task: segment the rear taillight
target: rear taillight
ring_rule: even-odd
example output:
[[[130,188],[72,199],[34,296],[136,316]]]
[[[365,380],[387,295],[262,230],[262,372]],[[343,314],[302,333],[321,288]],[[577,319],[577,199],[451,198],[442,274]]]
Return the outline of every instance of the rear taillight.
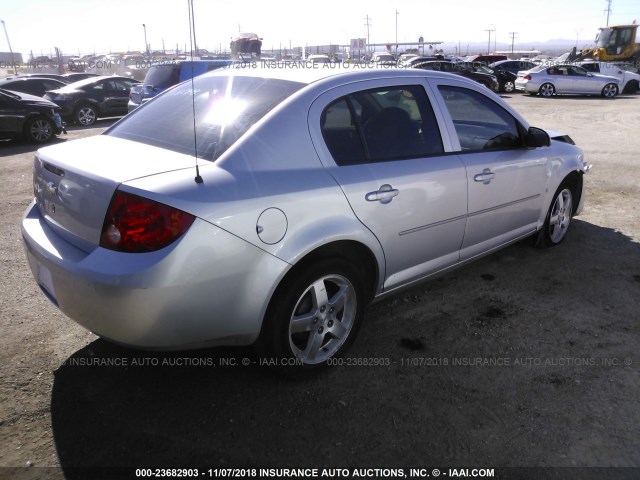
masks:
[[[104,221],[101,235],[100,246],[109,249],[125,252],[134,253],[149,252],[158,250],[170,244],[180,237],[191,225],[196,218],[192,215],[172,207],[135,195],[117,190],[112,199]]]
[[[527,74],[527,75],[524,76],[524,79],[528,81],[529,81],[533,78],[531,76]]]

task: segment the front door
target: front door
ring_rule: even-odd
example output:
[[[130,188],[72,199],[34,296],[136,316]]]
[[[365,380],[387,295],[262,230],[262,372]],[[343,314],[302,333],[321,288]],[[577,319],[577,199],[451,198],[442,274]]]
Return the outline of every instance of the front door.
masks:
[[[492,99],[482,93],[460,86],[440,85],[437,87],[456,133],[459,145],[456,149],[459,157],[466,167],[468,190],[468,216],[460,260],[468,259],[536,231],[541,211],[547,176],[547,154],[545,148],[525,148],[523,128],[513,116]]]

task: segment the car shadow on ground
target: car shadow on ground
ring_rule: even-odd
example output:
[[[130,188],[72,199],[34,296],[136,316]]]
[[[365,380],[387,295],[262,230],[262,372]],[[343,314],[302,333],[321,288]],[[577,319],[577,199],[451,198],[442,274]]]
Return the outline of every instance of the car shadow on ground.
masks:
[[[188,352],[156,353],[134,351],[98,339],[68,358],[55,372],[51,403],[52,429],[58,456],[67,478],[89,478],[84,468],[96,468],[90,478],[113,478],[116,472],[106,467],[151,468],[197,467],[201,469],[254,467],[389,468],[449,465],[500,466],[640,465],[637,443],[637,399],[640,395],[638,315],[632,300],[640,294],[640,244],[619,232],[576,219],[563,246],[540,251],[523,241],[455,272],[370,306],[357,340],[341,366],[334,366],[311,378],[294,381],[278,375],[247,348],[219,348]],[[510,359],[508,365],[476,365],[476,359]],[[581,358],[581,363],[549,363],[549,359]],[[533,359],[527,364],[514,363],[519,357]],[[602,365],[601,358],[617,359]]]
[[[97,120],[94,125],[88,127],[73,125],[66,125],[67,134],[61,133],[50,141],[44,144],[38,144],[30,143],[22,139],[4,140],[0,140],[0,157],[10,156],[32,152],[34,152],[41,148],[52,145],[62,144],[80,137],[76,137],[73,132],[82,132],[88,130],[95,130],[97,135],[115,123],[120,118],[107,118]]]

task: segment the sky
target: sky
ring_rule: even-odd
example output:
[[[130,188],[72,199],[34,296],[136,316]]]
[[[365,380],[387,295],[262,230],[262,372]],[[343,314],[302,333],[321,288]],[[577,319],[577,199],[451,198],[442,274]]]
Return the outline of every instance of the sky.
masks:
[[[460,45],[462,49],[467,42],[487,42],[490,35],[498,50],[511,48],[511,32],[515,32],[515,49],[530,49],[542,42],[555,39],[577,40],[579,48],[592,43],[598,28],[606,24],[607,0],[537,0],[533,2],[512,0],[388,0],[383,2],[331,0],[305,2],[284,0],[193,0],[196,20],[195,27],[198,46],[213,51],[228,48],[229,41],[240,31],[257,33],[263,40],[263,49],[322,44],[349,44],[350,39],[367,37],[366,16],[370,19],[369,36],[371,43],[393,43],[396,38],[396,20],[398,42],[416,42],[421,35],[426,42],[443,41],[445,46]],[[64,54],[111,53],[133,50],[144,51],[145,31],[152,50],[171,49],[189,47],[188,0],[0,0],[0,19],[4,21],[13,52],[21,52],[26,60],[32,50],[35,56],[48,55],[58,46]],[[640,0],[611,0],[610,25],[640,22]],[[0,52],[9,50],[4,32],[0,32]]]

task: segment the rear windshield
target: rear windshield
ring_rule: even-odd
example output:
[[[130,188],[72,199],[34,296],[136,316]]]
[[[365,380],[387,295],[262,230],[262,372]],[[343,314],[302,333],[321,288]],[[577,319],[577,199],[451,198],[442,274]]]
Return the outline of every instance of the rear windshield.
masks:
[[[213,161],[221,155],[254,124],[285,99],[305,85],[290,81],[252,77],[224,76],[206,76],[195,77],[194,82],[187,81],[165,92],[124,118],[105,133],[109,135],[167,149],[185,154],[193,155],[196,142],[198,158]]]
[[[180,73],[180,65],[174,63],[172,64],[152,66],[145,77],[144,82],[145,86],[149,85],[159,89],[166,89],[178,83],[179,83]]]

